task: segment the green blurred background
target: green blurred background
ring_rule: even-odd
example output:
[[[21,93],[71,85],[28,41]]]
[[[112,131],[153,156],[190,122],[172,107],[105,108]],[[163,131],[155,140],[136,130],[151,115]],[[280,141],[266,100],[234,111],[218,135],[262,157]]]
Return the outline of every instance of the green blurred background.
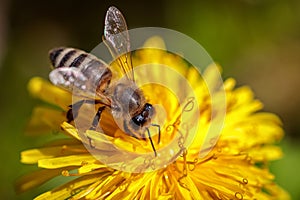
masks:
[[[191,1],[123,1],[107,1],[53,0],[49,1],[19,0],[0,0],[0,88],[1,92],[0,105],[1,113],[0,117],[1,135],[0,153],[1,157],[0,172],[0,189],[1,199],[31,199],[38,194],[52,187],[51,183],[36,190],[17,196],[13,189],[13,183],[17,177],[35,168],[19,163],[19,154],[22,150],[41,145],[46,138],[36,138],[24,136],[24,127],[30,115],[30,111],[36,102],[27,94],[26,84],[31,76],[41,76],[47,78],[50,69],[47,52],[52,48],[60,45],[77,47],[89,51],[100,42],[103,29],[103,19],[107,8],[111,5],[117,6],[125,15],[130,28],[150,26],[164,27],[176,30],[186,34],[195,39],[210,53],[214,60],[224,67],[223,77],[233,77],[237,79],[239,85],[249,85],[255,91],[256,97],[263,101],[265,105],[265,110],[275,112],[283,119],[286,136],[281,144],[285,154],[283,159],[272,163],[271,168],[276,175],[276,182],[289,191],[293,199],[300,199],[299,159],[300,147],[299,121],[300,117],[300,95],[299,91],[300,81],[300,0],[231,0]]]

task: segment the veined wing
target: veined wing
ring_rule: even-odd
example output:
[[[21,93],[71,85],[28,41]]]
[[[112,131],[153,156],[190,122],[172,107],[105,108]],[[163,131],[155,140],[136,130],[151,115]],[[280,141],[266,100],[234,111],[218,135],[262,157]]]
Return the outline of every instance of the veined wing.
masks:
[[[122,73],[125,74],[128,79],[134,81],[134,75],[133,66],[131,61],[130,50],[130,42],[128,30],[126,22],[123,15],[122,14],[116,7],[112,6],[108,9],[105,19],[104,36],[104,41],[110,50],[111,53],[114,59],[117,59],[118,64],[121,69]]]

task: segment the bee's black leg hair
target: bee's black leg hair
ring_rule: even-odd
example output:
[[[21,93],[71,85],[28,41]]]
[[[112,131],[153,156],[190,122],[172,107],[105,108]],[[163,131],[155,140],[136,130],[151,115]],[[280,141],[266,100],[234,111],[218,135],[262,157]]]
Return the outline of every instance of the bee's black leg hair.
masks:
[[[151,145],[154,152],[155,158],[157,155],[157,153],[152,140],[150,132],[148,128],[146,128],[148,135],[148,136],[150,140]]]
[[[95,116],[93,120],[92,125],[90,128],[90,130],[96,130],[96,128],[100,120],[101,116],[102,113],[105,108],[105,106],[101,106],[103,107],[99,107]]]
[[[74,119],[78,116],[78,112],[81,107],[84,103],[91,104],[96,104],[101,103],[96,100],[84,99],[85,100],[81,100],[69,106],[70,109],[68,111],[66,115],[67,119],[68,124],[69,123],[73,121],[74,121]]]
[[[158,128],[158,145],[160,142],[161,134],[160,125],[156,124],[151,124],[151,126],[154,126]]]

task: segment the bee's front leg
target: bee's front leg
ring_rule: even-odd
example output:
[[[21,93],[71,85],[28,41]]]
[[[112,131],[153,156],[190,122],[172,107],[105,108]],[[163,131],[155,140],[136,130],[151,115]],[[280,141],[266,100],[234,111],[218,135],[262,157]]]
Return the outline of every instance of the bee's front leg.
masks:
[[[156,124],[151,124],[151,126],[154,126],[158,128],[158,143],[157,141],[158,145],[160,143],[161,135],[161,130],[160,125]]]
[[[157,153],[154,145],[151,137],[150,130],[147,128],[146,128],[148,135],[152,148],[154,152],[154,155],[156,158],[157,154]]]

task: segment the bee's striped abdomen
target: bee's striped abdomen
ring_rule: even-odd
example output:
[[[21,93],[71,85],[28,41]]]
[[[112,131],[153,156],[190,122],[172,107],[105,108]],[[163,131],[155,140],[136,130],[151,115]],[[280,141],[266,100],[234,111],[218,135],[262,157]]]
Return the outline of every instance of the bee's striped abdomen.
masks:
[[[73,50],[68,51],[66,54],[61,57],[61,60],[60,60],[58,65],[57,66],[58,68],[66,66],[68,67],[69,65],[68,63],[74,59],[75,57],[76,59],[76,50],[73,49]]]
[[[78,67],[83,64],[87,63],[92,60],[96,60],[98,59],[94,56],[83,51],[78,49],[61,47],[51,50],[49,53],[50,60],[54,68],[69,67]]]
[[[73,61],[70,66],[73,67],[79,67],[83,62],[88,55],[89,54],[83,53],[81,54],[73,60]]]
[[[54,49],[49,52],[49,56],[52,66],[55,67],[56,65],[56,61],[58,57],[62,52],[64,49],[65,48],[58,48]]]
[[[58,84],[64,87],[68,88],[73,85],[76,87],[83,88],[90,91],[94,91],[102,93],[106,90],[109,84],[112,77],[112,73],[107,64],[100,60],[95,56],[78,49],[71,48],[65,47],[61,47],[51,50],[49,53],[50,60],[54,68],[50,79],[54,84]]]

